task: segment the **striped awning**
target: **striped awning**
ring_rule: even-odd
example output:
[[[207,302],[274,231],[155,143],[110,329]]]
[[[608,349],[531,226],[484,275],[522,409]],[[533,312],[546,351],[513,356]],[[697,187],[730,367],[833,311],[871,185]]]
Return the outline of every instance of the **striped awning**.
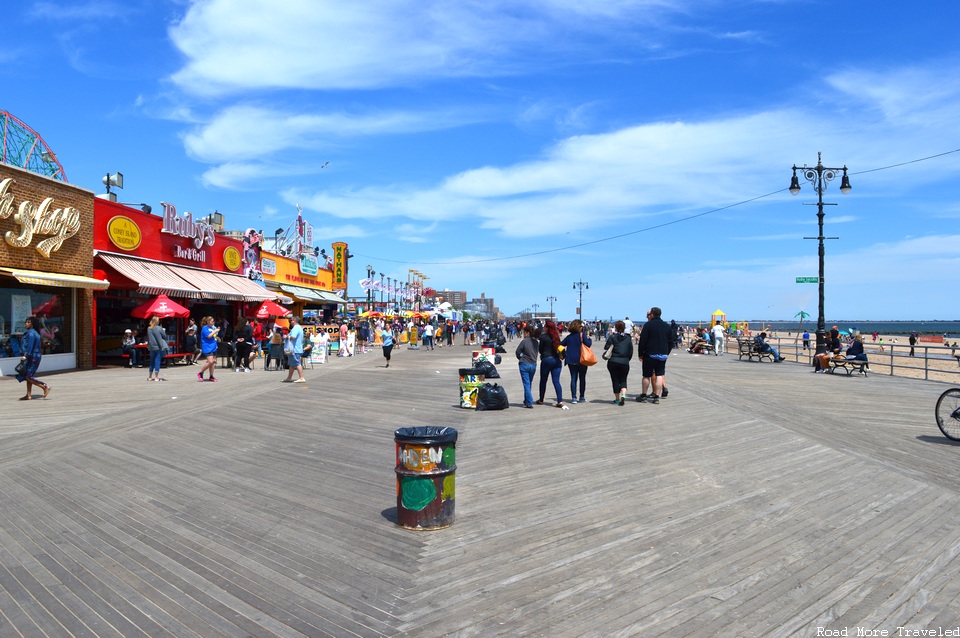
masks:
[[[138,292],[149,295],[166,294],[173,297],[190,298],[200,298],[202,294],[200,290],[179,276],[166,265],[162,263],[103,252],[99,252],[95,255],[105,264],[123,276],[135,282],[138,286]]]
[[[334,303],[345,304],[346,301],[334,294],[326,291],[285,284],[281,284],[280,287],[283,291],[293,295],[301,301],[320,304],[329,304]]]
[[[25,284],[59,287],[82,288],[86,289],[101,290],[107,289],[110,285],[110,281],[77,275],[66,274],[11,268],[0,268],[0,274],[10,276]]]
[[[219,273],[191,268],[182,267],[177,265],[165,264],[165,266],[182,279],[201,291],[201,298],[242,301],[244,296],[221,279]]]

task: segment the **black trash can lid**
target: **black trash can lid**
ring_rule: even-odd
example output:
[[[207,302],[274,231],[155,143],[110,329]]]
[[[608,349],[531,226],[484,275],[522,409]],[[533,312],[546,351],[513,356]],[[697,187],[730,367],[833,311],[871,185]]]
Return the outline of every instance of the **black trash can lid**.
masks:
[[[443,426],[419,426],[415,427],[410,427],[400,428],[395,431],[395,441],[400,442],[404,442],[421,443],[427,445],[439,443],[446,443],[455,442],[458,436],[458,432],[455,428]]]
[[[458,370],[460,376],[476,375],[481,375],[485,373],[485,369],[471,368],[462,368]]]

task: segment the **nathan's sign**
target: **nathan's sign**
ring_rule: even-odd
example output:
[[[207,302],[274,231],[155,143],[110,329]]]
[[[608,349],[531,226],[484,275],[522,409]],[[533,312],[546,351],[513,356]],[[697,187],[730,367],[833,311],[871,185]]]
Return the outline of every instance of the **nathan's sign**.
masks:
[[[210,246],[214,246],[216,239],[214,228],[209,224],[202,221],[194,222],[192,213],[186,212],[183,217],[179,216],[174,205],[162,201],[163,210],[163,222],[161,233],[170,234],[193,240],[194,248],[193,254],[199,253],[204,243]],[[182,255],[176,255],[189,259],[195,258]]]
[[[74,236],[81,229],[80,212],[73,207],[53,208],[54,198],[50,197],[46,198],[38,205],[28,201],[21,202],[16,213],[14,213],[14,195],[8,191],[14,182],[13,178],[5,178],[0,183],[0,219],[6,219],[13,215],[13,221],[20,226],[19,232],[7,231],[3,237],[9,245],[23,249],[32,243],[34,235],[49,235],[53,237],[38,242],[34,248],[48,259],[51,253],[58,250],[66,240]]]

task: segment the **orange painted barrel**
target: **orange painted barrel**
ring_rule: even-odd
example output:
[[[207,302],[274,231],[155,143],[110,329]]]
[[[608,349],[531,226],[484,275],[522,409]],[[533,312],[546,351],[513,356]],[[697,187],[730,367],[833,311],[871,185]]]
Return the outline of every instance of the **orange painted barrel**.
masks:
[[[450,427],[422,426],[396,429],[395,434],[396,451],[397,507],[397,524],[404,528],[418,530],[440,529],[453,524],[455,512],[455,483],[457,430]]]

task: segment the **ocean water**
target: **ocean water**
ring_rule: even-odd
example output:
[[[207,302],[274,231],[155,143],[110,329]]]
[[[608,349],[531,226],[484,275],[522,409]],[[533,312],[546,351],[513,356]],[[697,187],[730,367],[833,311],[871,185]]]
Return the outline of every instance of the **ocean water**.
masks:
[[[863,334],[868,335],[874,332],[885,335],[908,335],[913,332],[920,334],[947,335],[951,338],[960,339],[960,321],[881,321],[859,320],[828,320],[825,324],[828,331],[834,324],[841,330],[849,331],[856,328]],[[800,328],[800,321],[770,321],[756,320],[748,322],[751,329],[765,328],[769,326],[772,330],[797,332]],[[809,330],[812,335],[817,329],[816,317],[803,321],[803,329]],[[697,325],[684,322],[677,322],[683,325]]]

